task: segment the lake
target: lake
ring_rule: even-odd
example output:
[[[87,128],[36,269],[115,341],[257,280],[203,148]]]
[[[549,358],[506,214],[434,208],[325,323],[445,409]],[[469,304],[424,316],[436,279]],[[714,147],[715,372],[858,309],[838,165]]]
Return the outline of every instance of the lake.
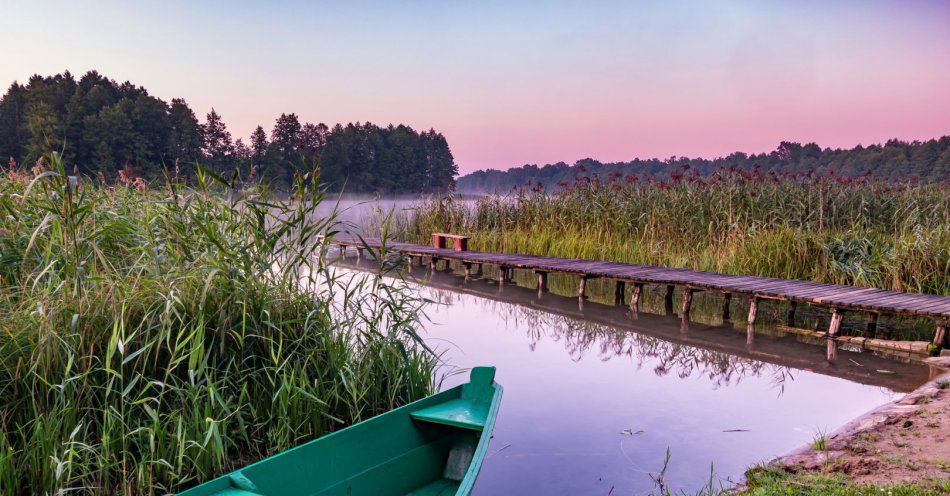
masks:
[[[765,329],[747,346],[744,324],[694,322],[683,328],[679,317],[641,312],[634,319],[627,308],[548,293],[540,295],[532,288],[507,285],[500,288],[493,280],[466,280],[450,272],[431,275],[416,267],[411,278],[422,294],[438,303],[429,306],[424,340],[442,355],[443,390],[468,380],[466,373],[453,373],[477,365],[497,366],[496,380],[504,386],[504,396],[491,445],[473,494],[483,495],[518,494],[645,494],[653,490],[668,449],[671,455],[665,478],[670,488],[694,492],[709,482],[711,468],[716,482],[739,481],[747,468],[809,442],[878,405],[898,398],[930,377],[929,368],[884,358],[868,352],[842,350],[834,364],[824,360],[824,345],[809,344],[799,337]],[[351,258],[339,270],[353,271],[357,267]],[[365,260],[361,269],[372,270],[373,265]]]

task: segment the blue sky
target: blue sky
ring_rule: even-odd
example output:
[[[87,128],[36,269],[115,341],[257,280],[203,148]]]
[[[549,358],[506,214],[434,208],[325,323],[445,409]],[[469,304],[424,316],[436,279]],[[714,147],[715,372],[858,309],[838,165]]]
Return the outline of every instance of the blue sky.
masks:
[[[329,123],[367,120],[381,124],[403,122],[421,129],[435,128],[445,133],[463,171],[592,157],[605,160],[677,155],[719,156],[735,150],[766,151],[785,139],[848,147],[891,138],[922,139],[950,133],[950,2],[773,2],[763,1],[679,2],[281,2],[36,2],[21,2],[4,8],[5,27],[0,34],[0,82],[25,81],[32,73],[53,74],[67,69],[77,75],[93,68],[117,80],[130,80],[165,100],[183,96],[201,116],[215,106],[236,137],[246,137],[258,123],[268,128],[281,112],[296,112],[303,120]]]

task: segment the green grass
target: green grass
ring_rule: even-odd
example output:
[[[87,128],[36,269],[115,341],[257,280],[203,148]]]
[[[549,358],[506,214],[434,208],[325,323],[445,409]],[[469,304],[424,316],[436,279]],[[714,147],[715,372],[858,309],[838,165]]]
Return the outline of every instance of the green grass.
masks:
[[[950,191],[947,184],[898,184],[873,180],[845,180],[833,177],[751,178],[724,170],[708,180],[682,180],[666,183],[624,183],[581,180],[557,193],[534,191],[468,199],[450,196],[426,198],[397,218],[398,230],[403,240],[428,244],[432,232],[455,232],[471,235],[470,246],[473,250],[606,260],[702,270],[723,273],[808,280],[916,292],[950,295]],[[932,321],[909,320],[910,331],[901,330],[897,338],[930,340],[933,332]]]
[[[876,485],[859,485],[845,475],[837,474],[830,475],[809,473],[791,474],[777,469],[758,467],[747,472],[748,490],[740,494],[751,496],[873,496],[883,495],[896,496],[931,496],[944,495],[950,493],[950,479],[898,484]]]
[[[326,265],[326,247],[316,236],[334,232],[335,220],[314,215],[324,194],[301,179],[291,200],[283,201],[262,190],[240,195],[211,173],[201,172],[193,189],[170,178],[159,191],[138,191],[122,185],[112,187],[70,177],[54,154],[37,176],[18,171],[0,172],[0,495],[47,494],[167,494],[429,394],[433,385],[434,357],[421,347],[415,332],[423,302],[400,281],[373,275],[357,281],[335,277]]]

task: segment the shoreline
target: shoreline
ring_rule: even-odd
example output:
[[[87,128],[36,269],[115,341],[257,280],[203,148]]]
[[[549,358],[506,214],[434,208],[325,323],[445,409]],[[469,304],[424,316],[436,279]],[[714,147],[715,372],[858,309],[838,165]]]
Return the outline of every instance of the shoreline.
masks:
[[[766,463],[761,468],[777,469],[790,474],[814,473],[819,474],[846,474],[857,484],[913,483],[950,477],[950,452],[946,447],[950,441],[950,357],[934,357],[924,361],[939,370],[937,376],[897,400],[883,404],[848,422],[832,432]],[[731,490],[741,494],[748,489],[746,479]]]

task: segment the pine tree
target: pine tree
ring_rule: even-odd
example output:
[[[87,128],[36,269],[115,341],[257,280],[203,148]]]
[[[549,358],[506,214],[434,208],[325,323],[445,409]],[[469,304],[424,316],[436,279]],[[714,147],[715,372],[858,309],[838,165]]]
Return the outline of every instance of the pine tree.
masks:
[[[234,148],[230,134],[227,129],[219,114],[212,108],[206,117],[206,122],[202,127],[203,144],[202,151],[211,166],[221,170],[231,165],[233,160]]]
[[[202,128],[194,113],[183,99],[173,99],[169,109],[169,116],[172,128],[170,152],[172,158],[178,162],[180,168],[184,170],[191,170],[201,157],[202,149]]]

